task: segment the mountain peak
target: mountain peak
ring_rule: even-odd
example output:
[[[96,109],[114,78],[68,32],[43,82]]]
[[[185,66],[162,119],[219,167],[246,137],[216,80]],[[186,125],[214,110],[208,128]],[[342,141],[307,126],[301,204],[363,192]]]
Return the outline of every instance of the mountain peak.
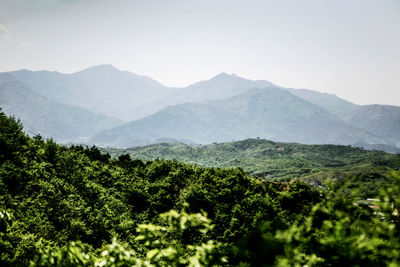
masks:
[[[102,64],[98,65],[95,65],[87,68],[81,71],[81,72],[86,71],[119,71],[119,69],[114,66],[110,64]]]
[[[228,76],[230,75],[225,72],[222,72],[216,75],[217,77],[220,76]]]
[[[225,72],[222,72],[218,74],[211,79],[215,79],[226,78],[230,78],[234,77],[238,78],[239,77],[234,74],[229,74]]]

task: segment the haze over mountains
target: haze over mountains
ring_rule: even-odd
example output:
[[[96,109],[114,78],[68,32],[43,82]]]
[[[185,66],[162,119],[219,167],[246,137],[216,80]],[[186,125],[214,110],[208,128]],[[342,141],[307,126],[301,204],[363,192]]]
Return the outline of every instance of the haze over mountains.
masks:
[[[305,89],[284,88],[262,80],[254,81],[222,73],[208,80],[199,82],[184,88],[166,87],[150,78],[119,70],[110,65],[99,65],[69,75],[56,72],[24,70],[4,73],[0,73],[0,107],[7,113],[20,117],[28,133],[52,137],[61,142],[76,142],[106,146],[125,147],[169,141],[176,141],[201,144],[245,139],[259,137],[275,141],[296,142],[310,144],[342,144],[381,148],[400,147],[400,107],[379,105],[359,106],[333,95]]]
[[[114,117],[128,121],[136,118],[135,112],[131,110],[134,107],[150,103],[156,100],[166,96],[178,89],[166,87],[146,76],[140,76],[130,72],[125,71],[121,71],[110,65],[99,65],[71,74],[64,74],[56,72],[41,71],[35,72],[27,70],[16,71],[9,73],[25,84],[34,91],[50,99],[59,103],[76,106],[87,109],[92,112]]]
[[[0,106],[5,113],[16,116],[23,122],[25,131],[31,135],[40,134],[45,137],[52,137],[56,140],[64,143],[71,142],[87,142],[89,137],[103,130],[120,125],[123,121],[107,116],[93,113],[85,109],[73,106],[66,105],[55,102],[48,98],[34,91],[10,74],[3,72],[0,76]]]
[[[275,141],[324,144],[329,143],[353,144],[357,142],[368,143],[376,143],[380,141],[378,138],[352,127],[335,116],[305,100],[295,96],[287,91],[274,87],[258,89],[251,89],[240,94],[226,99],[195,103],[188,103],[168,107],[152,115],[100,133],[93,139],[94,143],[117,147],[127,147],[145,143],[146,140],[155,143],[158,139],[169,137],[181,140],[187,139],[195,143],[202,143],[223,142],[259,137]]]

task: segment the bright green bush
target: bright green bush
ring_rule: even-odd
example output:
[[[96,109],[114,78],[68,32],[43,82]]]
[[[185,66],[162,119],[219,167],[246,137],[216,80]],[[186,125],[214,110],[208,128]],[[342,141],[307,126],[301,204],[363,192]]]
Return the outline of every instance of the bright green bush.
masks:
[[[31,266],[138,266],[206,266],[223,264],[227,262],[227,258],[217,254],[221,244],[212,240],[208,240],[203,242],[198,242],[191,238],[198,235],[193,235],[193,230],[206,239],[207,234],[213,227],[205,214],[188,214],[183,211],[179,213],[173,209],[166,213],[160,214],[160,218],[164,225],[144,224],[138,225],[136,238],[142,245],[142,252],[138,253],[132,249],[128,248],[128,244],[122,244],[114,238],[111,244],[103,246],[99,252],[90,251],[88,247],[79,242],[72,242],[65,246],[52,249],[42,250],[39,257],[35,261],[31,261]]]

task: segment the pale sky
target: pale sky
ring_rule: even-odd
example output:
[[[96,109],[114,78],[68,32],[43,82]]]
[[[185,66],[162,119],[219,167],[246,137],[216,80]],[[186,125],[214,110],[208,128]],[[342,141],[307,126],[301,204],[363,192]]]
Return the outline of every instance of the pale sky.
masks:
[[[0,71],[23,69],[39,70],[43,69],[71,73],[96,64],[111,64],[120,69],[151,77],[168,86],[185,86],[196,81],[208,79],[221,72],[233,73],[249,79],[264,79],[285,87],[303,88],[332,93],[358,104],[385,104],[400,105],[400,0],[258,0],[101,0],[0,0]]]

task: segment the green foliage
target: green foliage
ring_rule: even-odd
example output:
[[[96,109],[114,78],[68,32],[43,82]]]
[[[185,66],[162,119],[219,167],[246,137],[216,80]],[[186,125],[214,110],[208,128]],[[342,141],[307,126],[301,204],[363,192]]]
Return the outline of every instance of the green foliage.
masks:
[[[72,242],[84,245],[90,251],[95,251],[112,242],[114,237],[131,249],[143,256],[147,248],[136,237],[136,228],[143,224],[163,225],[163,217],[158,216],[172,209],[180,210],[188,204],[187,214],[207,212],[216,227],[208,228],[206,237],[201,231],[186,230],[172,238],[172,230],[167,233],[169,242],[174,245],[177,255],[182,255],[181,250],[191,250],[188,260],[194,255],[201,256],[215,246],[220,247],[219,251],[227,251],[232,244],[255,229],[262,220],[276,220],[283,224],[289,223],[290,216],[278,217],[282,212],[281,203],[273,198],[279,194],[280,185],[258,180],[237,169],[202,168],[175,161],[159,160],[150,161],[145,163],[139,160],[133,160],[128,156],[121,156],[117,159],[111,159],[106,155],[101,154],[97,148],[76,146],[67,147],[59,146],[51,140],[44,140],[39,136],[30,139],[21,132],[21,125],[12,119],[5,118],[4,133],[13,132],[17,138],[11,147],[11,153],[5,154],[5,150],[0,152],[7,160],[0,163],[0,201],[14,213],[14,220],[3,237],[4,250],[1,255],[11,265],[23,265],[38,258],[41,250],[51,249],[54,261],[59,259],[59,253],[69,253]],[[195,222],[198,218],[187,215],[188,222]],[[72,246],[76,252],[82,248]]]
[[[0,163],[9,160],[13,160],[15,163],[17,159],[17,153],[24,151],[27,140],[26,135],[22,131],[23,126],[19,121],[12,117],[10,118],[5,115],[0,108]]]
[[[209,231],[213,228],[205,214],[188,214],[183,211],[179,213],[173,210],[166,213],[160,214],[160,219],[164,222],[163,225],[145,224],[139,224],[136,230],[138,234],[135,239],[143,245],[144,251],[140,254],[128,248],[129,244],[122,244],[114,238],[111,244],[103,246],[97,253],[88,250],[88,248],[79,242],[72,242],[66,246],[55,248],[54,250],[48,249],[41,251],[41,255],[35,260],[30,263],[31,266],[138,266],[205,266],[223,264],[228,260],[224,257],[218,256],[217,252],[221,244],[211,240],[202,243],[197,241],[184,238],[189,232],[192,236],[194,231],[205,237]]]
[[[270,223],[264,223],[255,234],[248,237],[240,246],[241,261],[252,265],[287,266],[398,266],[400,258],[400,240],[397,208],[400,185],[400,175],[394,172],[390,178],[391,186],[381,192],[381,200],[376,203],[375,212],[367,205],[356,205],[355,199],[348,197],[344,198],[340,192],[333,191],[326,195],[323,201],[313,206],[310,212],[301,212],[293,224],[283,229],[274,230]],[[257,242],[259,246],[255,249],[251,242]],[[267,250],[272,254],[266,254]]]
[[[201,167],[173,160],[156,159],[144,162],[125,154],[113,159],[95,147],[60,146],[51,140],[44,140],[39,136],[30,139],[23,133],[19,122],[0,113],[2,120],[0,142],[5,149],[0,151],[0,265],[5,266],[129,266],[198,266],[221,265],[264,266],[336,266],[342,264],[349,266],[371,266],[398,265],[400,252],[400,222],[398,214],[400,207],[400,176],[397,171],[385,176],[380,176],[382,164],[396,166],[396,159],[383,153],[379,166],[374,163],[376,175],[369,174],[333,179],[333,183],[317,190],[298,180],[287,182],[274,182],[248,175],[244,170]],[[362,182],[379,185],[374,194],[380,199],[370,200],[362,199],[360,193],[354,193]],[[314,164],[328,164],[328,154],[335,160],[337,146],[325,146],[326,157]],[[363,156],[355,155],[350,147],[339,147],[341,151],[363,162]],[[242,149],[258,149],[251,141],[236,144]],[[272,153],[278,153],[295,148],[289,146]]]
[[[71,241],[71,244],[66,245],[62,247],[59,247],[54,250],[47,249],[41,251],[41,254],[37,260],[30,263],[30,266],[61,266],[65,267],[70,266],[93,266],[93,259],[91,254],[87,253],[87,248],[80,242],[76,243]]]
[[[379,208],[380,206],[380,212],[385,220],[392,223],[396,226],[395,230],[398,230],[394,233],[400,237],[400,229],[398,226],[400,226],[400,219],[399,215],[400,207],[400,173],[392,171],[390,177],[391,183],[384,188],[380,193],[379,198],[380,203]]]
[[[208,145],[194,146],[177,143],[161,144],[125,149],[115,149],[111,148],[102,150],[116,157],[127,153],[133,158],[138,158],[148,160],[153,160],[157,158],[163,158],[171,160],[177,160],[209,167],[241,167],[246,171],[262,179],[273,180],[288,180],[298,178],[314,186],[323,184],[325,179],[334,179],[338,181],[344,179],[348,180],[353,178],[352,185],[360,189],[361,197],[376,197],[385,181],[385,175],[390,168],[400,170],[400,156],[379,151],[369,151],[348,146],[332,145],[307,145],[291,143],[281,143],[258,139],[249,139],[241,141]]]
[[[169,266],[173,265],[190,266],[204,266],[220,264],[227,260],[223,257],[218,257],[217,252],[222,244],[213,240],[208,240],[207,235],[214,227],[209,219],[203,214],[188,214],[184,212],[179,213],[173,210],[160,215],[160,219],[164,222],[163,225],[144,224],[140,224],[137,229],[138,235],[135,239],[143,244],[147,251],[143,262],[150,265],[159,266]]]

